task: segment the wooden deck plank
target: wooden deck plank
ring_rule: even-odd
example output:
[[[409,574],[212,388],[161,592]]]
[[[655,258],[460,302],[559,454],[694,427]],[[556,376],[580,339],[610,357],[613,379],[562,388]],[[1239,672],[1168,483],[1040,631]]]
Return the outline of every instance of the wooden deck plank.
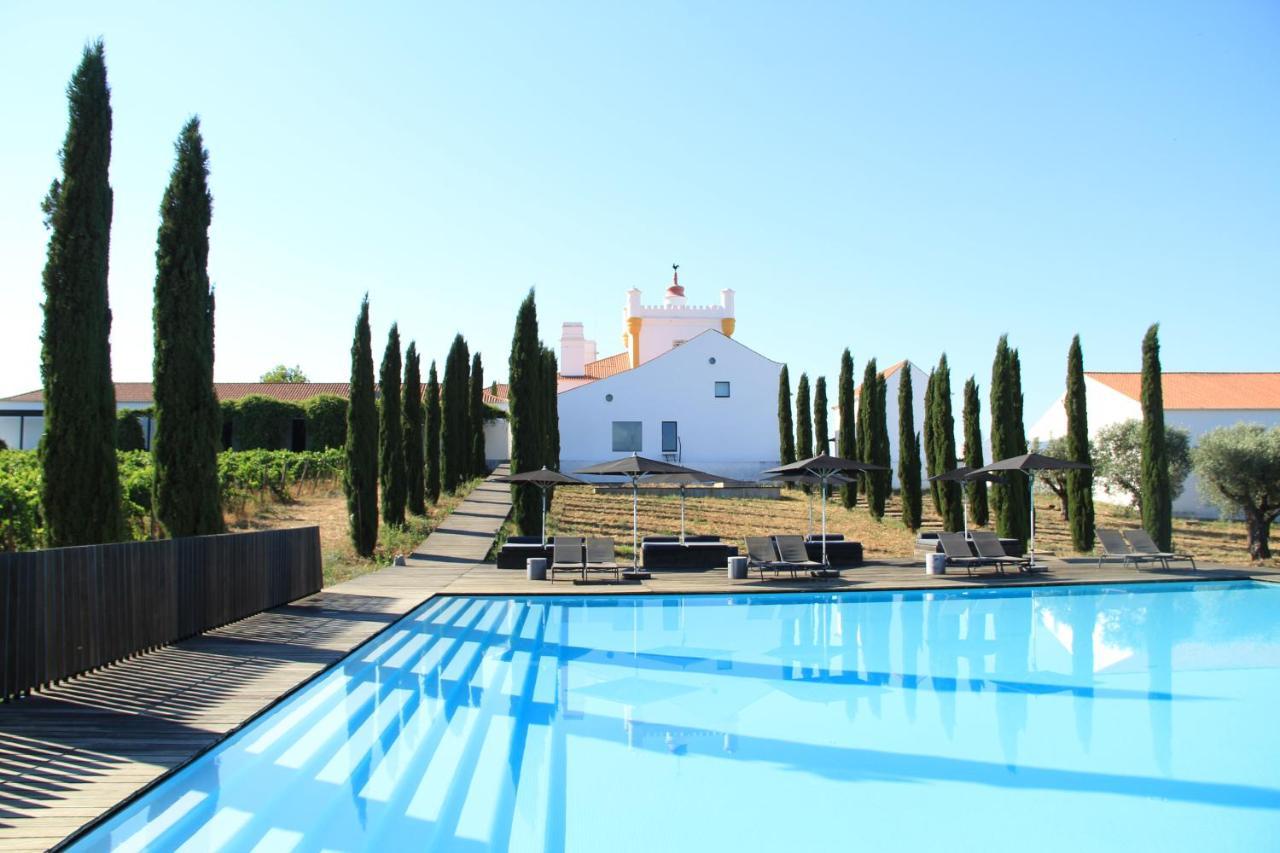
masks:
[[[67,681],[24,700],[0,705],[0,850],[42,850],[50,847],[234,729],[435,594],[563,595],[782,592],[822,590],[937,589],[1056,583],[1121,583],[1251,576],[1280,581],[1275,570],[1216,568],[1200,572],[1137,571],[1087,560],[1049,560],[1050,572],[1036,575],[926,576],[917,561],[884,561],[845,571],[839,580],[793,579],[729,581],[724,570],[656,572],[648,581],[616,584],[605,580],[530,582],[521,571],[501,570],[482,561],[510,507],[508,488],[486,481],[399,567],[389,567],[191,639]]]

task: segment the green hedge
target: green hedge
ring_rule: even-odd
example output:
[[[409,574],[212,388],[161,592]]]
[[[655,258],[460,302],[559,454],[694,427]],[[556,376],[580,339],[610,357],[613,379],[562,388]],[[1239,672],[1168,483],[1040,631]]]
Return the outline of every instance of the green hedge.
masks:
[[[224,420],[231,420],[232,427],[232,450],[250,450],[254,449],[281,450],[289,449],[292,433],[292,424],[295,419],[305,419],[307,413],[301,405],[260,395],[249,395],[238,400],[221,403]]]
[[[116,422],[116,449],[123,451],[133,451],[146,449],[144,430],[136,410],[126,410],[117,411]]]
[[[307,450],[320,450],[343,447],[346,440],[347,400],[337,395],[326,394],[313,397],[306,401],[304,405],[306,419]]]

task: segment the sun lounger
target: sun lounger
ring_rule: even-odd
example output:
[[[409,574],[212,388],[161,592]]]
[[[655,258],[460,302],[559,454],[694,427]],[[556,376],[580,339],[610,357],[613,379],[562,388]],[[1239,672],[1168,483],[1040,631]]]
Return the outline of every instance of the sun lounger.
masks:
[[[969,542],[962,533],[942,532],[937,535],[949,566],[953,565],[965,568],[970,576],[974,567],[995,564],[990,560],[974,556],[969,546]]]
[[[580,574],[586,580],[586,567],[584,559],[584,541],[582,537],[555,536],[553,542],[553,560],[548,575],[553,582],[557,571],[567,571]]]
[[[779,556],[783,562],[791,566],[793,570],[806,570],[817,576],[825,575],[829,567],[820,562],[814,561],[809,558],[803,537],[798,535],[781,535],[773,537]]]
[[[1161,550],[1144,528],[1122,531],[1123,537],[1135,552],[1152,557],[1157,557],[1161,559],[1166,569],[1170,560],[1181,560],[1190,562],[1192,569],[1198,571],[1195,561],[1194,556],[1186,553],[1166,552]]]
[[[760,572],[763,581],[765,569],[772,569],[775,573],[775,578],[783,569],[790,569],[794,578],[795,574],[795,567],[779,559],[774,540],[770,537],[746,537],[745,541],[748,561],[748,571],[752,568],[757,568]]]
[[[1022,571],[1027,571],[1030,563],[1029,558],[1009,556],[1005,551],[1004,547],[997,536],[990,531],[972,530],[969,535],[979,558],[990,561],[999,571],[1006,567],[1015,567]]]
[[[1167,565],[1162,557],[1136,552],[1122,534],[1118,530],[1105,528],[1095,528],[1096,537],[1103,550],[1099,557],[1097,567],[1100,568],[1104,559],[1120,559],[1123,566],[1132,563],[1136,570],[1142,562],[1154,562]]]
[[[586,571],[612,572],[616,579],[620,579],[620,569],[615,560],[615,544],[612,538],[593,538],[586,539]]]

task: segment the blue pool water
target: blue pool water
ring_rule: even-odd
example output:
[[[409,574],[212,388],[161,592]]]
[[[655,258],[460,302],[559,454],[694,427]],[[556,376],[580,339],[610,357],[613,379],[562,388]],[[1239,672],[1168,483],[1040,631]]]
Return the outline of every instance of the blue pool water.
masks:
[[[1234,582],[951,591],[662,597],[442,598],[432,600],[259,719],[98,826],[76,849],[383,850],[793,850],[799,849],[1094,850],[1260,850],[1280,848],[1280,586]]]

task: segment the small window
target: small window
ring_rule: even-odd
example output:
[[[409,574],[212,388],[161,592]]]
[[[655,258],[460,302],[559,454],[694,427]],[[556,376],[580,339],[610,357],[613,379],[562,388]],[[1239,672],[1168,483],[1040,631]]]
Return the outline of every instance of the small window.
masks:
[[[726,398],[730,397],[730,382],[726,381],[716,381],[714,387],[714,393],[716,398]]]
[[[640,452],[642,448],[642,423],[633,421],[614,421],[612,425],[612,449],[616,452]]]
[[[677,422],[671,421],[663,421],[661,439],[663,453],[677,453],[679,450]]]
[[[678,347],[686,343],[688,339],[678,339],[674,340],[672,346],[673,348]]]

